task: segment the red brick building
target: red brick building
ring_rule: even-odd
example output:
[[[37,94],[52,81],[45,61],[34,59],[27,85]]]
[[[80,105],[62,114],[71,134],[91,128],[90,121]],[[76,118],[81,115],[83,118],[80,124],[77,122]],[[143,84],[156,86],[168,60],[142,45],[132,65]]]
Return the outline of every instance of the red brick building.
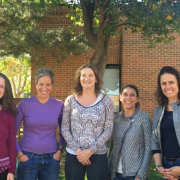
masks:
[[[140,33],[133,34],[129,31],[124,31],[122,35],[117,34],[114,38],[111,38],[108,50],[108,56],[109,58],[107,64],[114,65],[119,65],[120,75],[119,83],[120,87],[130,83],[135,85],[139,88],[140,94],[140,101],[141,109],[148,113],[152,118],[153,114],[153,110],[156,105],[154,94],[156,87],[157,75],[162,67],[166,65],[171,65],[180,70],[180,36],[176,35],[176,40],[169,44],[157,44],[155,48],[149,49],[148,47],[149,43],[141,38]],[[36,70],[42,67],[49,67],[54,71],[55,75],[55,80],[52,93],[51,95],[55,98],[60,99],[64,101],[71,93],[74,78],[74,74],[77,69],[83,64],[88,62],[93,53],[93,50],[91,50],[85,54],[76,57],[70,56],[61,63],[56,63],[56,60],[49,55],[44,52],[44,65],[38,65],[37,62],[33,61],[32,66],[32,77],[31,96],[35,95],[36,91],[34,78]],[[52,27],[56,28],[61,27],[66,28],[71,25],[71,21],[66,17],[64,10],[61,9],[58,11],[44,22],[40,27],[43,28],[47,28]],[[77,30],[79,31],[83,30],[83,27],[81,27]],[[117,104],[117,96],[115,101],[115,104]]]

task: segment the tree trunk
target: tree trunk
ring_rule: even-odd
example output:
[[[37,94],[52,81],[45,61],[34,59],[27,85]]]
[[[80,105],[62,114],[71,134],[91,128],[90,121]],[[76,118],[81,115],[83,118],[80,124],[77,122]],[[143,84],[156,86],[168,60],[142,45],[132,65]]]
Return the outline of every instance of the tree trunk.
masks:
[[[108,59],[107,52],[107,47],[103,47],[95,49],[95,51],[93,55],[90,60],[90,63],[94,65],[98,70],[101,76],[102,77],[103,77],[106,65]]]

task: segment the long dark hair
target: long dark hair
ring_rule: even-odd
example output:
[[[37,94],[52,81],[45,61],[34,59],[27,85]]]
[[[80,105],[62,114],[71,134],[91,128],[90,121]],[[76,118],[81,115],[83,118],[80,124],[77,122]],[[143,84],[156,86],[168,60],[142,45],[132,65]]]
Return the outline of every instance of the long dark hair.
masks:
[[[9,80],[4,74],[0,73],[0,77],[2,77],[5,81],[5,85],[4,94],[2,98],[0,98],[0,103],[2,106],[6,111],[7,112],[11,112],[13,115],[14,117],[16,114],[16,106],[14,102],[13,97],[11,85]]]
[[[163,106],[167,104],[168,103],[168,99],[163,93],[161,87],[160,79],[162,75],[166,73],[171,74],[175,76],[177,80],[179,90],[178,95],[178,99],[180,99],[180,74],[178,70],[171,66],[164,66],[160,71],[158,76],[157,83],[157,87],[155,95],[158,105]]]
[[[134,89],[136,93],[137,97],[139,97],[139,92],[138,88],[134,85],[130,84],[128,84],[124,86],[123,87],[120,94],[122,95],[122,94],[124,90],[125,89],[129,87],[130,88]],[[140,108],[140,103],[138,102],[136,102],[135,106],[136,108]]]
[[[83,65],[76,71],[75,78],[73,93],[74,94],[78,96],[82,94],[82,89],[83,91],[80,81],[81,71],[86,68],[88,68],[92,69],[93,73],[94,72],[97,82],[96,84],[95,82],[95,92],[96,96],[100,93],[101,93],[103,82],[102,78],[97,69],[94,65],[90,64],[85,64]]]

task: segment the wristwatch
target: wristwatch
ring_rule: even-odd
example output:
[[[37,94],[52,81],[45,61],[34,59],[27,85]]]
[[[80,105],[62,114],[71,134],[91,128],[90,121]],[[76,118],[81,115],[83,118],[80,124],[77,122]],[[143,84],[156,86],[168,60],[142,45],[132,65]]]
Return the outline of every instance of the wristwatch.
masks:
[[[156,168],[157,172],[159,168],[163,166],[160,165],[157,165]]]

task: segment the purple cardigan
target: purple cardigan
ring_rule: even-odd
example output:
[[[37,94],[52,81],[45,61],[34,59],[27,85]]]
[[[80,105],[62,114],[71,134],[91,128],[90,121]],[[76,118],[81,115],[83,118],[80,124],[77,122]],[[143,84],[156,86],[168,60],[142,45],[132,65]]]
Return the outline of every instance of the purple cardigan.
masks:
[[[45,153],[56,152],[57,150],[56,129],[57,125],[59,125],[59,131],[61,128],[62,115],[64,103],[51,97],[50,98],[47,102],[43,104],[37,100],[38,99],[34,96],[30,98],[22,100],[19,104],[17,108],[18,109],[18,113],[15,119],[15,130],[17,134],[17,132],[22,121],[23,121],[24,128],[23,137],[19,146],[16,139],[16,150],[17,154],[20,151],[25,151],[37,153]],[[61,134],[61,130],[59,132],[59,145],[65,145],[65,141]]]

